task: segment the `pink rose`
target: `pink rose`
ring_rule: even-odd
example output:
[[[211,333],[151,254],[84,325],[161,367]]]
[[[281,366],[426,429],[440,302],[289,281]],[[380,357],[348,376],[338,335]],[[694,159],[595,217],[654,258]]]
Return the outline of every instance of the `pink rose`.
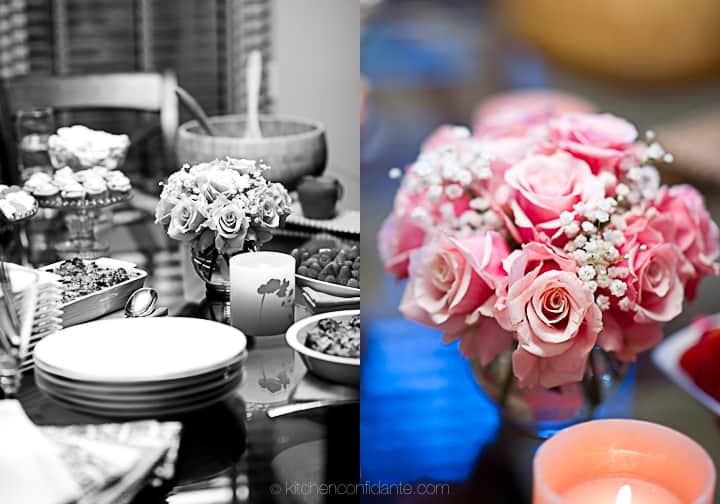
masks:
[[[566,151],[574,156],[587,162],[595,174],[607,169],[614,169],[625,156],[630,155],[637,137],[637,130],[631,123],[610,114],[568,114],[550,121],[550,136],[559,149]]]
[[[201,224],[205,223],[206,217],[200,210],[198,203],[186,197],[181,197],[171,212],[171,217],[168,226],[168,235],[173,239],[181,241],[189,241],[198,236]]]
[[[470,134],[469,130],[462,126],[446,125],[442,125],[433,132],[423,143],[421,147],[421,152],[426,152],[438,149],[443,147],[457,145],[469,138]]]
[[[393,212],[384,221],[377,237],[379,251],[386,271],[399,279],[407,278],[410,254],[423,245],[426,233],[424,228],[416,223],[408,213]]]
[[[663,335],[661,326],[658,322],[638,323],[633,320],[633,313],[613,309],[603,313],[603,328],[598,337],[598,344],[603,350],[614,353],[620,360],[629,361],[634,361],[638,353],[651,349],[661,341]]]
[[[718,274],[718,266],[715,262],[720,254],[719,236],[718,227],[711,218],[706,208],[702,197],[696,189],[688,185],[679,185],[668,188],[664,187],[657,198],[657,208],[659,212],[670,217],[675,225],[675,243],[688,261],[692,264],[694,270],[685,287],[686,296],[691,300],[695,298],[698,285],[705,275]]]
[[[408,173],[396,195],[393,213],[386,218],[378,234],[378,245],[380,254],[386,270],[400,279],[407,277],[410,254],[424,244],[428,231],[433,229],[444,220],[441,210],[442,206],[449,203],[452,207],[455,216],[458,217],[469,209],[470,196],[465,194],[451,201],[444,195],[432,201],[429,197],[427,188],[412,191],[413,176]]]
[[[543,90],[534,90],[530,91],[512,91],[491,96],[479,103],[474,116],[474,131],[476,136],[497,138],[511,136],[523,136],[545,125],[549,119],[566,113],[575,112],[589,113],[594,110],[593,105],[582,98],[563,92]]]
[[[693,274],[692,266],[683,256],[679,248],[673,243],[674,229],[667,225],[667,216],[659,215],[649,219],[642,217],[629,219],[627,228],[623,231],[627,240],[620,250],[621,255],[629,257],[625,264],[630,274],[625,280],[627,284],[627,296],[632,304],[631,309],[635,312],[634,321],[642,324],[652,322],[666,322],[679,315],[682,309],[685,281]]]
[[[461,338],[461,349],[468,357],[477,358],[485,365],[512,344],[512,335],[498,327],[492,316],[496,287],[506,275],[502,267],[502,262],[509,253],[508,245],[499,233],[492,231],[461,240],[457,240],[443,236],[430,241],[427,245],[413,254],[411,258],[409,279],[400,308],[401,312],[408,318],[443,331],[445,342]]]
[[[513,191],[510,201],[510,207],[516,224],[525,242],[538,238],[543,234],[552,238],[560,228],[560,215],[565,211],[572,211],[575,204],[600,199],[604,196],[604,188],[602,182],[592,174],[587,164],[563,152],[559,152],[552,155],[533,155],[516,164],[505,173],[505,180]]]
[[[510,269],[505,297],[496,304],[496,316],[505,329],[517,333],[518,346],[513,355],[513,368],[521,387],[539,386],[550,388],[582,380],[588,355],[595,344],[598,334],[602,327],[602,315],[591,293],[576,276],[576,263],[561,251],[549,246],[534,242],[527,244],[506,262]]]

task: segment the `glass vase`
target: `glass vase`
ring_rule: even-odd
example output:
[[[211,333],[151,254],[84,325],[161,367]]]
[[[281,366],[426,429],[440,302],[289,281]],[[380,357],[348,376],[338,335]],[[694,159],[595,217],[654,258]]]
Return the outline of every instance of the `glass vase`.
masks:
[[[596,346],[590,353],[586,370],[581,382],[564,385],[550,389],[539,387],[523,389],[519,387],[512,370],[512,351],[510,350],[500,355],[487,366],[482,366],[479,361],[471,361],[475,379],[486,393],[496,404],[504,421],[525,435],[539,439],[546,439],[565,427],[594,418],[598,411],[615,393],[628,375],[631,364],[619,360],[609,353]]]
[[[231,325],[230,281],[229,268],[230,254],[220,254],[214,245],[202,250],[196,243],[190,247],[192,264],[196,273],[205,284],[206,292],[206,302],[211,320]],[[247,249],[238,253],[245,253],[253,250]]]

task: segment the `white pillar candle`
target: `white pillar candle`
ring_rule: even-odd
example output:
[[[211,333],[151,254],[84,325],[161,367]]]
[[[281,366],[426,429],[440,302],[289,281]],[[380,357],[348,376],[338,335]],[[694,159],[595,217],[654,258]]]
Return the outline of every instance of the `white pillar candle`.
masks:
[[[233,326],[239,329],[249,336],[266,336],[284,333],[294,321],[295,275],[295,260],[291,255],[274,252],[249,252],[233,256],[230,261],[231,318]]]

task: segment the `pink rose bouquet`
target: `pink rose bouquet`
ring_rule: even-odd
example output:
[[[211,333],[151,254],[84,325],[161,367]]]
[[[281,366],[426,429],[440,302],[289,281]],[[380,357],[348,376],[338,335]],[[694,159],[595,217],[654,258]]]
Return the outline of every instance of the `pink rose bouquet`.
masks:
[[[512,374],[523,390],[553,389],[583,381],[592,349],[599,348],[621,361],[633,361],[638,353],[652,348],[662,337],[661,325],[680,314],[684,299],[692,299],[703,276],[718,274],[718,226],[712,221],[699,193],[692,186],[661,186],[656,164],[673,160],[654,139],[651,131],[641,140],[633,124],[609,114],[576,113],[513,112],[501,107],[494,118],[492,111],[485,111],[474,133],[463,127],[442,126],[424,145],[418,159],[405,170],[393,211],[379,233],[379,246],[387,271],[408,281],[400,309],[406,317],[443,331],[445,341],[460,340],[460,351],[485,367],[501,355],[511,353]],[[183,211],[182,219],[193,221],[193,213]]]
[[[189,243],[205,255],[210,251],[217,255],[229,256],[244,250],[254,250],[272,238],[271,230],[281,226],[290,212],[291,199],[282,184],[269,182],[261,173],[270,167],[252,160],[226,158],[192,166],[186,164],[178,171],[172,174],[164,185],[156,211],[156,222],[165,225],[170,238]]]

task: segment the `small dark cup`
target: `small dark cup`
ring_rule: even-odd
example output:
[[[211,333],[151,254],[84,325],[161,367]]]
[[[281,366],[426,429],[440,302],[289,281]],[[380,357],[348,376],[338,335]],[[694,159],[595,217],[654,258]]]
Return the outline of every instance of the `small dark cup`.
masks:
[[[336,214],[335,208],[337,203],[343,196],[344,190],[340,181],[335,178],[327,176],[316,177],[306,176],[301,179],[297,189],[304,217],[314,219],[332,219]]]

